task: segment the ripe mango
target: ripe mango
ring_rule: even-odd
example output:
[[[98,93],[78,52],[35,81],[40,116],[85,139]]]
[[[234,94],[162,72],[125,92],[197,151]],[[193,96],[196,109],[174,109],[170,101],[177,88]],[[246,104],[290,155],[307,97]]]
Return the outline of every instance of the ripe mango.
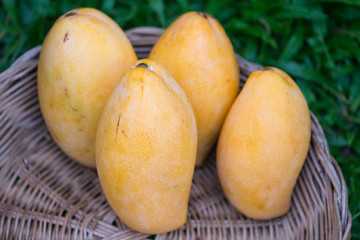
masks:
[[[254,72],[250,75],[244,87],[231,108],[223,125],[217,147],[217,165],[220,181],[226,196],[239,212],[256,219],[268,219],[280,216],[286,213],[290,207],[291,194],[308,152],[311,133],[309,108],[301,91],[293,80],[284,72],[279,69],[271,67]]]
[[[95,168],[95,138],[98,123],[105,103],[123,74],[128,67],[136,62],[137,58],[131,44],[122,30],[111,18],[97,10],[89,8],[82,8],[70,11],[59,18],[46,36],[40,55],[38,70],[38,91],[40,107],[46,124],[53,138],[63,151],[76,161],[88,167]]]
[[[182,89],[162,65],[147,59],[139,61],[124,74],[120,82],[107,102],[98,127],[96,142],[96,159],[97,169],[101,185],[107,199],[113,209],[123,222],[131,228],[140,232],[151,234],[163,233],[174,230],[180,227],[186,222],[187,206],[195,164],[197,143],[196,121],[191,105]]]
[[[222,27],[214,17],[206,13],[190,12],[183,15],[172,24],[169,27],[160,38],[151,51],[149,58],[157,61],[165,66],[183,89],[189,98],[195,114],[197,124],[198,136],[198,144],[196,166],[200,166],[203,162],[217,139],[222,124],[226,115],[237,95],[239,86],[239,69],[237,65],[235,54],[231,43]]]

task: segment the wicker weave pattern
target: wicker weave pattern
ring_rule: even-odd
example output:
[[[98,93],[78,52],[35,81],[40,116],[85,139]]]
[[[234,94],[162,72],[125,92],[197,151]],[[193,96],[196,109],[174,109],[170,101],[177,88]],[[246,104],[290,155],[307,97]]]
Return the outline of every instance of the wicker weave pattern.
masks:
[[[23,55],[7,70],[0,75],[0,239],[144,239],[147,235],[131,230],[124,225],[110,208],[103,194],[95,171],[81,166],[70,159],[58,148],[51,138],[43,121],[38,104],[36,74],[39,54],[41,47],[36,47]],[[351,216],[348,209],[346,185],[339,166],[330,154],[321,126],[313,114],[311,114],[312,138],[309,153],[293,193],[291,209],[285,216],[266,221],[259,221],[247,218],[239,214],[226,200],[220,186],[217,176],[214,149],[202,167],[196,168],[189,202],[187,223],[179,230],[165,234],[156,235],[155,239],[350,239]],[[156,28],[136,28],[126,32],[133,44],[139,58],[145,58],[163,30]],[[262,66],[250,63],[238,56],[238,62],[241,69],[241,87],[249,74]]]

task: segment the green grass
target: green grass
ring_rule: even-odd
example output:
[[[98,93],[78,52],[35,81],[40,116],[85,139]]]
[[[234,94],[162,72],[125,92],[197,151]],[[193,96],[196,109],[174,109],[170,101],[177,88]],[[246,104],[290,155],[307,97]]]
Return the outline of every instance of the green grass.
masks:
[[[333,155],[339,163],[347,183],[349,195],[349,205],[353,218],[352,239],[360,239],[360,50],[360,0],[311,0],[241,1],[233,0],[215,1],[201,1],[191,2],[184,0],[169,3],[161,0],[124,1],[108,0],[101,1],[73,0],[60,1],[40,0],[3,0],[0,4],[0,73],[4,70],[20,55],[31,48],[41,44],[47,32],[57,17],[71,9],[85,6],[98,8],[112,17],[124,29],[146,25],[166,27],[180,15],[190,10],[205,11],[214,15],[223,25],[230,37],[237,52],[249,60],[262,64],[280,67],[294,77],[302,90],[311,109],[320,121],[324,129]]]

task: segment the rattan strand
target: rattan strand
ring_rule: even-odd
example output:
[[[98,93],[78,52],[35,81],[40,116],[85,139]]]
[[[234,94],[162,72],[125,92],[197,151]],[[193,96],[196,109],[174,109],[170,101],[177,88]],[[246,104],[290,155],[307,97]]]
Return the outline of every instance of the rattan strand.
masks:
[[[108,204],[102,192],[95,170],[85,168],[68,158],[54,143],[45,126],[38,106],[36,72],[41,45],[27,52],[0,75],[0,239],[144,239],[147,235],[130,230],[117,217]],[[194,178],[189,202],[187,223],[180,230],[158,235],[154,239],[350,239],[351,216],[347,204],[347,188],[339,166],[331,155],[322,129],[315,116],[311,113],[311,124],[312,134],[310,150],[298,180],[293,194],[290,211],[284,216],[266,221],[260,221],[247,218],[238,213],[226,200],[220,186],[217,176],[214,149],[203,166],[195,170]],[[141,27],[126,31],[139,58],[145,58],[158,38],[163,33],[163,29],[148,27]],[[237,55],[238,64],[241,69],[241,87],[252,72],[262,66],[247,61]]]

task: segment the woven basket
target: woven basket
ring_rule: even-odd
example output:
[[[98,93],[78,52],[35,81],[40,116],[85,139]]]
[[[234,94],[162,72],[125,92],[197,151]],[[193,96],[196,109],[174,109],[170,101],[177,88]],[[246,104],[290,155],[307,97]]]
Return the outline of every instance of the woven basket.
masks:
[[[38,103],[37,92],[37,70],[38,58],[41,46],[29,51],[22,56],[8,69],[0,75],[0,230],[0,239],[144,239],[147,235],[133,231],[123,224],[109,206],[102,192],[95,170],[86,168],[69,159],[57,146],[50,136],[42,118]],[[188,216],[186,224],[179,230],[155,236],[155,239],[350,239],[351,217],[348,209],[347,188],[339,166],[331,155],[322,129],[316,117],[311,113],[311,125],[312,135],[310,149],[294,190],[290,210],[286,215],[275,219],[263,221],[250,219],[238,213],[225,198],[217,176],[214,149],[203,166],[195,170],[188,208]],[[162,33],[162,28],[142,27],[129,30],[127,34],[132,43],[139,58],[146,58],[153,45]],[[251,72],[262,67],[237,56],[238,63],[241,70],[241,88]]]

